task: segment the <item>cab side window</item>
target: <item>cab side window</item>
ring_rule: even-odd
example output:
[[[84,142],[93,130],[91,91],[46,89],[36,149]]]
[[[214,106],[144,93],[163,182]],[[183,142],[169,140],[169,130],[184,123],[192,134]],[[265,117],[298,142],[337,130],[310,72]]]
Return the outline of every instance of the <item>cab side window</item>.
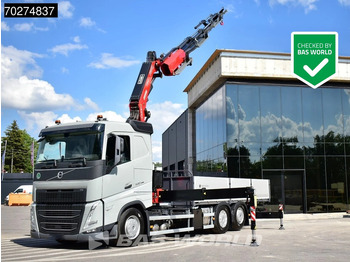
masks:
[[[107,168],[106,173],[111,173],[114,168],[118,165],[125,163],[131,160],[130,155],[130,137],[128,136],[118,136],[112,135],[107,139],[106,161]]]
[[[130,153],[130,137],[128,136],[120,136],[123,140],[123,147],[121,151],[121,157],[119,165],[120,164],[125,163],[130,161],[131,160]]]

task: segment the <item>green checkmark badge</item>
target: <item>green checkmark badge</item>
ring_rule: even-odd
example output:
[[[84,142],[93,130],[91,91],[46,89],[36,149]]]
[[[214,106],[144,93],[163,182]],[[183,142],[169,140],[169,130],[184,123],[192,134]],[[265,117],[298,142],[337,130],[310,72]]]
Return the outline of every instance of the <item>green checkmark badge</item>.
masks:
[[[337,32],[293,32],[291,35],[291,50],[292,70],[292,74],[300,80],[314,89],[320,86],[332,78],[337,72],[338,56],[338,36]]]

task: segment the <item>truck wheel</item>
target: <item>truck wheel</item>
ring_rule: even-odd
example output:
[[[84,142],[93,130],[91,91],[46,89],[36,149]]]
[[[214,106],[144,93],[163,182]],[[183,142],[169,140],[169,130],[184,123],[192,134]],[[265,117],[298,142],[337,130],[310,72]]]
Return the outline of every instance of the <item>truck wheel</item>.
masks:
[[[232,230],[237,231],[241,230],[242,226],[243,227],[246,220],[246,210],[243,203],[241,202],[239,202],[234,205],[231,206],[232,223],[231,226]]]
[[[226,232],[227,232],[228,229],[230,224],[229,222],[230,220],[230,214],[229,209],[227,206],[223,205],[217,208],[215,212],[215,216],[213,232],[217,234],[222,234]]]
[[[135,241],[140,241],[140,239],[142,238],[138,237],[144,233],[144,219],[142,214],[138,209],[134,208],[129,208],[122,214],[120,218],[120,222],[118,224],[118,230],[119,234],[116,246],[133,246],[138,244],[139,243]]]

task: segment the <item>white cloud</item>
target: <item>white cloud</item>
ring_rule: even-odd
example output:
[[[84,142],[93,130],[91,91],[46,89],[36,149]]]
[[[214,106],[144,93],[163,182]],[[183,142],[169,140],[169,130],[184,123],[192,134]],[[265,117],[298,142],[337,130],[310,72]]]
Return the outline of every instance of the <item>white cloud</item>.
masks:
[[[88,28],[93,28],[99,31],[99,32],[106,33],[106,31],[96,26],[96,22],[91,19],[90,17],[84,17],[80,19],[79,24],[81,27]]]
[[[8,26],[6,22],[2,21],[1,22],[1,30],[4,31],[10,31],[10,27]]]
[[[1,99],[3,107],[18,109],[22,110],[41,111],[51,109],[68,109],[76,106],[73,98],[68,94],[59,94],[55,92],[54,88],[51,84],[46,81],[38,79],[30,79],[26,76],[21,76],[20,78],[4,79],[2,81],[2,95]]]
[[[89,17],[84,17],[80,19],[80,26],[85,27],[91,27],[96,25],[96,22],[94,21]]]
[[[57,119],[61,121],[61,123],[66,123],[79,122],[83,120],[78,116],[71,118],[68,114],[64,114],[59,117]]]
[[[350,0],[338,0],[339,3],[344,6],[350,6]]]
[[[107,120],[112,121],[125,122],[126,120],[125,118],[118,114],[113,111],[105,111],[103,112],[97,112],[90,114],[89,115],[86,120],[87,121],[95,121],[97,117],[97,115],[101,115],[105,118],[107,118]]]
[[[13,29],[16,31],[24,32],[37,31],[47,31],[50,29],[47,27],[37,27],[33,24],[35,23],[18,23],[13,26]],[[11,30],[10,29],[9,27],[7,31]]]
[[[184,111],[185,110],[185,106],[183,104],[173,103],[169,101],[166,101],[162,103],[153,104],[149,104],[148,108],[147,108],[151,113],[151,117],[149,120],[150,123],[152,123],[154,129],[162,132],[166,130]]]
[[[19,23],[21,24],[16,24],[14,25],[14,29],[17,31],[28,32],[32,30],[34,26],[34,24],[32,23]]]
[[[74,42],[76,43],[80,43],[81,41],[79,36],[75,36],[73,39]]]
[[[58,53],[62,54],[66,56],[68,56],[68,53],[73,51],[78,50],[87,49],[88,47],[89,46],[80,44],[76,43],[76,44],[69,43],[66,44],[58,45],[49,50],[50,51],[54,53]]]
[[[71,18],[73,16],[73,12],[75,8],[74,7],[69,1],[62,1],[58,3],[58,17],[61,18]]]
[[[307,13],[312,10],[316,10],[317,8],[316,4],[315,3],[319,0],[269,0],[270,7],[276,4],[291,6],[302,6],[304,9],[305,13]]]
[[[18,78],[24,75],[28,76],[29,78],[36,77],[41,77],[42,73],[42,69],[36,64],[35,58],[42,58],[42,55],[24,50],[19,50],[12,46],[1,46],[1,72],[2,80],[12,78]]]
[[[39,131],[47,126],[52,126],[57,118],[58,115],[51,111],[41,112],[35,112],[27,113],[24,111],[18,111],[18,114],[26,121],[27,129],[30,130],[34,130],[39,135]]]
[[[87,66],[99,69],[120,68],[127,67],[131,66],[135,64],[139,64],[141,62],[138,60],[125,60],[118,57],[114,57],[113,54],[107,53],[103,53],[101,56],[100,60],[97,62],[92,62]]]
[[[84,100],[85,104],[90,108],[96,111],[99,111],[100,110],[97,104],[90,99],[91,98],[86,97]]]
[[[24,50],[19,50],[12,46],[2,46],[1,65],[1,74],[2,78],[1,89],[1,101],[3,107],[29,111],[40,111],[51,110],[61,108],[65,109],[76,106],[74,99],[69,94],[57,94],[51,84],[46,81],[38,79],[42,74],[42,70],[36,63],[35,58],[40,58],[44,56]]]
[[[162,143],[163,142],[159,141],[152,140],[152,150],[153,162],[162,162]]]
[[[67,114],[63,114],[59,116],[55,113],[51,111],[39,112],[34,112],[28,113],[24,111],[18,111],[18,113],[25,121],[27,126],[25,127],[29,130],[31,130],[38,134],[39,134],[40,130],[46,127],[47,126],[52,126],[54,125],[56,120],[60,120],[62,124],[63,123],[66,123],[79,122],[83,120],[78,116],[74,117],[71,117]]]

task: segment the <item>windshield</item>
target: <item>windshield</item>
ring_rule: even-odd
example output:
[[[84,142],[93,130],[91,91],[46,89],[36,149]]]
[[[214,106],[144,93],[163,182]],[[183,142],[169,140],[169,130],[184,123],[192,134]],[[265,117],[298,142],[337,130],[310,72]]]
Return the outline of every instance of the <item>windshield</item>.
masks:
[[[61,161],[79,158],[89,160],[97,160],[101,159],[102,155],[102,144],[103,132],[78,132],[55,134],[47,135],[39,141],[39,146],[36,163],[52,160],[61,160]]]

